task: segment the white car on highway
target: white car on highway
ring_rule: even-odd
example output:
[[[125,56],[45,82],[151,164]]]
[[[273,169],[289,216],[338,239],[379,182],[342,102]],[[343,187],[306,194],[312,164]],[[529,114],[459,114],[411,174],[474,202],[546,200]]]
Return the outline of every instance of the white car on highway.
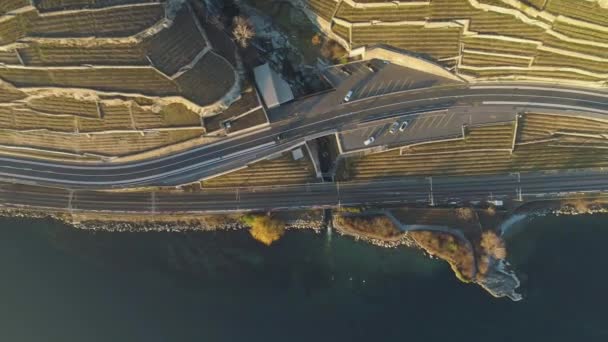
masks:
[[[349,102],[353,94],[353,91],[351,90],[349,91],[348,91],[344,98],[344,102]]]
[[[367,146],[374,142],[375,141],[375,137],[371,136],[373,137],[370,137],[366,140],[364,141],[364,145]]]

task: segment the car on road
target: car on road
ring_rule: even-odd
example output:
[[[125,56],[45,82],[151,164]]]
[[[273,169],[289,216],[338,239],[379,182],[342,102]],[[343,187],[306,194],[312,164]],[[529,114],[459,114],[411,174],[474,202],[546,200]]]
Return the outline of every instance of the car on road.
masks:
[[[399,131],[402,132],[408,127],[409,123],[409,121],[406,121],[402,122],[399,128]]]
[[[377,72],[378,70],[376,66],[375,67],[372,63],[368,63],[364,66],[366,66],[366,68],[372,72]]]
[[[342,72],[350,76],[351,74],[352,76],[352,71],[350,70],[345,66],[341,66],[340,69]]]
[[[394,134],[396,133],[398,128],[399,128],[399,124],[398,122],[394,122],[390,127],[389,132],[390,134]]]
[[[282,133],[279,134],[275,136],[275,140],[277,143],[281,142],[284,138],[284,134]]]
[[[375,141],[375,137],[372,136],[370,137],[366,140],[364,141],[364,145],[367,146],[374,142]]]
[[[344,102],[348,102],[350,101],[353,94],[353,91],[351,90],[349,91],[348,91],[344,98]]]
[[[382,60],[383,64],[390,64],[390,61],[386,60]]]

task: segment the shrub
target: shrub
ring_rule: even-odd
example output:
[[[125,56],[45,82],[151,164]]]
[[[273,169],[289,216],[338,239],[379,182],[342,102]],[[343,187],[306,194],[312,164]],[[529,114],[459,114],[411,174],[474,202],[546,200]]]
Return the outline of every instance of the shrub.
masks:
[[[496,213],[496,207],[492,205],[491,205],[486,209],[486,213],[491,216],[494,216]]]
[[[493,231],[487,231],[482,233],[480,245],[484,253],[489,256],[493,257],[496,259],[505,259],[507,255],[506,247],[503,240]]]
[[[423,231],[412,231],[408,233],[415,241],[418,245],[432,255],[434,255],[448,262],[458,278],[460,280],[464,282],[470,282],[473,278],[475,271],[475,265],[473,251],[469,249],[465,242],[453,235],[441,232]]]
[[[396,228],[392,221],[384,215],[364,216],[343,216],[341,215],[337,217],[337,222],[342,228],[383,238],[389,238],[401,235],[402,232]]]
[[[475,213],[472,208],[459,208],[457,209],[456,210],[456,214],[458,218],[464,221],[470,221],[474,219]]]
[[[340,212],[355,213],[361,213],[362,211],[363,210],[359,207],[340,207],[339,210]]]
[[[317,34],[314,34],[311,40],[311,42],[313,46],[317,46],[321,44],[322,43],[322,39],[320,34],[319,33],[315,33]]]
[[[324,58],[330,59],[334,61],[338,61],[345,56],[347,52],[339,43],[334,40],[326,40],[321,49],[321,53]]]
[[[246,215],[241,218],[242,221],[250,227],[250,233],[253,238],[268,246],[282,237],[285,230],[285,224],[279,220],[268,215]]]

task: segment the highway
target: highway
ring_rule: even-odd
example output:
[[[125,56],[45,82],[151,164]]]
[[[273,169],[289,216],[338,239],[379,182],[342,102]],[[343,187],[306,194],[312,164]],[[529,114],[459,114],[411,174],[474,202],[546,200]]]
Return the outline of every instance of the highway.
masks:
[[[0,180],[6,182],[61,187],[71,189],[94,189],[157,185],[178,185],[230,170],[303,143],[312,136],[327,134],[361,122],[379,119],[399,113],[414,113],[446,108],[464,108],[469,116],[483,116],[490,112],[503,111],[513,112],[526,107],[541,111],[566,110],[602,115],[608,114],[608,94],[590,90],[561,88],[553,85],[535,86],[518,84],[494,85],[483,86],[453,85],[402,92],[359,100],[344,104],[340,100],[348,90],[339,88],[335,91],[282,106],[274,113],[270,113],[273,120],[269,128],[160,158],[123,164],[74,164],[6,157],[0,157]],[[283,139],[278,143],[274,137],[283,134]],[[329,191],[324,184],[323,191]]]
[[[205,213],[239,211],[258,211],[288,209],[332,207],[354,205],[397,205],[418,204],[435,205],[490,200],[534,200],[563,198],[583,194],[608,195],[608,171],[598,170],[580,170],[560,172],[514,174],[470,177],[410,177],[398,180],[380,180],[368,182],[322,183],[296,185],[214,189],[208,189],[197,192],[156,192],[152,191],[122,192],[91,190],[73,190],[14,184],[4,184],[0,186],[0,202],[4,207],[73,212],[106,211],[132,213]]]

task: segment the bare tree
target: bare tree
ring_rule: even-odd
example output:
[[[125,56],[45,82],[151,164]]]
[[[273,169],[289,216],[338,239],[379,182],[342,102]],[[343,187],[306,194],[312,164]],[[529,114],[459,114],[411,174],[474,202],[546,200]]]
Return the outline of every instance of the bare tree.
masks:
[[[249,45],[249,41],[255,36],[255,32],[251,23],[249,20],[241,16],[239,16],[234,18],[233,23],[233,30],[232,32],[236,42],[243,48],[245,48]]]

